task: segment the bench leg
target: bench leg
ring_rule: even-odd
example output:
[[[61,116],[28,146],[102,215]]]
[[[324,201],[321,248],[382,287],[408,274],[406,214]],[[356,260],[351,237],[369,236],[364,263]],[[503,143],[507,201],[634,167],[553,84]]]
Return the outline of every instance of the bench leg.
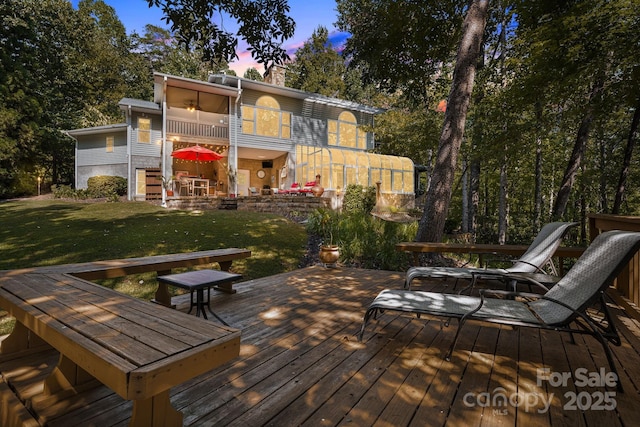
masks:
[[[223,284],[215,286],[214,285],[214,289],[227,293],[232,294],[236,293],[237,291],[232,288],[232,284],[230,283],[225,283],[227,284]],[[218,263],[220,267],[221,271],[225,271],[227,272],[229,271],[232,264],[232,261],[220,261],[222,262],[218,262]]]
[[[129,424],[130,427],[174,427],[183,425],[183,414],[172,407],[169,397],[169,389],[151,398],[142,400],[134,400],[132,417]]]
[[[39,350],[50,346],[45,341],[32,332],[20,322],[16,321],[13,331],[0,343],[0,354],[8,354],[22,352],[26,354],[29,350],[35,349]]]
[[[44,390],[43,394],[46,396],[52,395],[63,391],[68,392],[78,392],[88,388],[92,388],[98,384],[97,380],[90,374],[81,368],[67,357],[61,354],[59,360],[58,364],[44,382]]]

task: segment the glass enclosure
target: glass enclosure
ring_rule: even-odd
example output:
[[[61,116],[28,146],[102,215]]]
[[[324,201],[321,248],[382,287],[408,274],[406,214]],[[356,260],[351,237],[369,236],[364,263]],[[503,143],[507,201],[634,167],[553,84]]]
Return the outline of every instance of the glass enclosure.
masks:
[[[359,184],[365,186],[375,186],[377,181],[381,182],[381,191],[387,193],[410,194],[414,193],[414,166],[412,161],[407,158],[336,148],[298,145],[296,149],[296,157],[295,180],[302,184],[315,180],[315,176],[319,174],[322,178],[321,184],[325,189],[334,190],[344,189],[348,184]]]

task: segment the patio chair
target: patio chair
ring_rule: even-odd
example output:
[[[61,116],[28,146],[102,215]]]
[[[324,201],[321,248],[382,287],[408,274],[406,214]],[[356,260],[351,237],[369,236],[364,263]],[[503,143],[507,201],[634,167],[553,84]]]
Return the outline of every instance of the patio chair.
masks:
[[[608,231],[597,236],[572,268],[544,295],[529,293],[482,289],[478,297],[465,295],[403,290],[383,290],[368,307],[358,337],[361,342],[368,320],[385,311],[392,311],[459,319],[456,333],[445,358],[450,360],[462,327],[468,319],[497,324],[538,328],[571,333],[587,334],[596,338],[603,347],[612,372],[617,373],[612,354],[607,341],[619,346],[621,342],[604,299],[605,291],[640,248],[640,232]],[[594,319],[587,310],[595,301],[599,302],[604,317],[603,321]],[[618,379],[618,389],[622,391],[621,383]],[[499,298],[488,298],[492,295]]]
[[[448,267],[412,267],[407,270],[404,286],[405,289],[411,289],[411,282],[417,278],[456,278],[456,285],[458,280],[472,280],[472,274],[485,273],[484,279],[500,279],[511,273],[544,273],[543,269],[548,263],[552,270],[548,280],[552,283],[557,282],[553,276],[558,276],[554,266],[550,261],[553,255],[570,228],[579,225],[575,222],[552,222],[544,226],[540,231],[527,250],[519,259],[515,260],[513,266],[504,269],[494,268]],[[512,285],[515,291],[515,282],[511,281]]]

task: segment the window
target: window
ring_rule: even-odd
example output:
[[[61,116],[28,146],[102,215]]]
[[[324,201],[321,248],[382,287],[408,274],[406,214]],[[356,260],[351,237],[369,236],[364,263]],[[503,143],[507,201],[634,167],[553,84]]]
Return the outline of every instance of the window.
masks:
[[[386,193],[405,194],[410,194],[414,192],[414,166],[412,161],[407,158],[376,154],[352,149],[333,148],[322,148],[315,146],[297,145],[296,153],[295,181],[300,182],[314,181],[316,175],[321,175],[321,183],[325,189],[344,189],[351,184],[357,184],[365,186],[375,186],[377,181],[381,181],[381,190]]]
[[[366,149],[366,132],[365,132],[357,126],[357,120],[354,114],[350,112],[344,111],[339,115],[338,120],[328,120],[328,144],[331,145],[354,148]]]
[[[108,153],[112,153],[114,150],[114,137],[112,136],[107,136],[106,139],[106,152]]]
[[[149,144],[151,141],[151,118],[138,117],[138,143],[144,143]]]
[[[250,134],[278,138],[291,139],[291,113],[281,111],[280,106],[277,100],[270,96],[265,95],[258,99],[255,106],[242,105],[243,126],[242,130],[243,134]]]
[[[145,195],[146,193],[146,170],[144,169],[136,169],[136,195],[140,196],[141,195]]]

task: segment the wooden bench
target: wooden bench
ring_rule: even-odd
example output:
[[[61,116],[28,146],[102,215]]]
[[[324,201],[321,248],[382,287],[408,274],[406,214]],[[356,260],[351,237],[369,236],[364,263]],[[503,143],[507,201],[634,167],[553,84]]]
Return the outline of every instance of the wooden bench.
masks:
[[[418,266],[420,261],[418,256],[422,253],[450,253],[473,254],[478,254],[482,260],[482,255],[495,254],[507,255],[515,257],[519,256],[525,253],[528,248],[528,245],[509,245],[487,244],[463,243],[445,243],[423,242],[401,242],[396,245],[396,250],[411,253],[413,256],[413,265]],[[559,247],[553,256],[560,258],[560,271],[563,272],[563,258],[577,258],[584,252],[584,248],[580,247]]]
[[[250,256],[250,251],[235,249],[221,250],[49,267],[35,268],[0,272],[0,306],[16,319],[16,325],[12,333],[0,343],[1,357],[18,357],[54,348],[60,355],[57,366],[44,382],[43,393],[38,399],[25,403],[39,413],[50,407],[59,397],[78,393],[102,383],[123,398],[133,401],[131,426],[182,426],[182,414],[173,408],[169,400],[169,389],[207,371],[239,355],[240,334],[238,330],[207,321],[181,312],[134,298],[90,282],[86,278],[98,279],[151,271],[168,272],[175,268],[215,262],[228,269],[232,261]],[[8,414],[6,410],[16,408],[15,399],[5,396],[9,387],[2,386],[0,390],[1,415],[0,422],[10,425],[28,424],[24,419],[24,413]],[[41,424],[47,423],[46,417],[37,421]]]

